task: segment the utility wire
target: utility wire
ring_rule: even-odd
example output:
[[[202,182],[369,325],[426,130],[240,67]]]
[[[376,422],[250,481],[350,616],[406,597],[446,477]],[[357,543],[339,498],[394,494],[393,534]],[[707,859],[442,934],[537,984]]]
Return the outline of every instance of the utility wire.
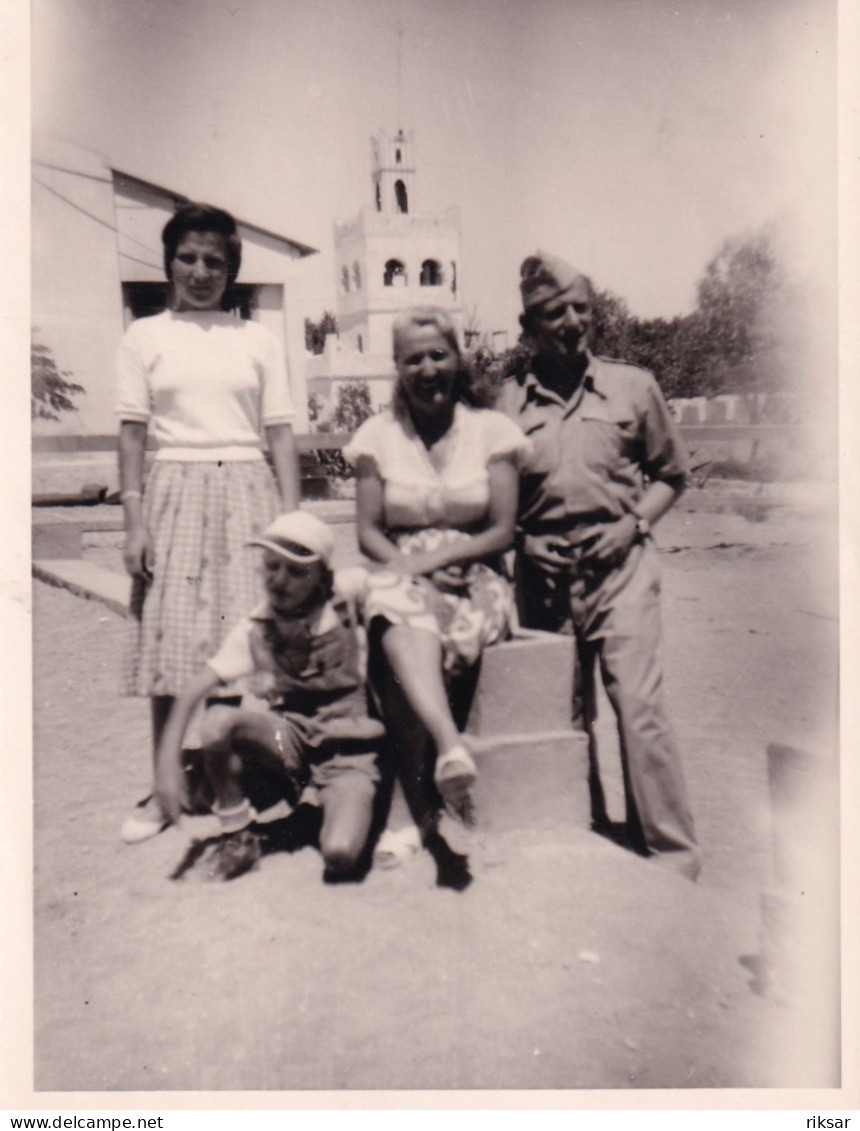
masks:
[[[81,213],[98,224],[106,228],[121,238],[131,241],[153,255],[157,254],[150,245],[144,243],[127,234],[121,232],[113,225],[85,209],[48,184],[34,176],[33,180],[43,188],[75,210]],[[128,258],[149,267],[160,269],[163,265],[157,262],[149,263],[123,252],[119,252]]]
[[[77,170],[34,159],[32,162],[33,165],[85,179],[94,180],[103,184],[112,184],[112,179],[108,177],[87,173]]]

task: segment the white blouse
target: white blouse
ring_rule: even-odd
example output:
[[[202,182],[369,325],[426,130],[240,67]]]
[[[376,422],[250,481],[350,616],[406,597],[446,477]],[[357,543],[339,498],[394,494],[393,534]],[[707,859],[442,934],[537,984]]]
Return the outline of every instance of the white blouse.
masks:
[[[384,517],[387,529],[442,527],[464,529],[477,525],[485,518],[489,503],[489,465],[495,459],[508,459],[519,469],[531,446],[515,423],[499,411],[474,408],[459,401],[455,406],[452,428],[428,451],[408,416],[401,420],[388,410],[365,421],[344,450],[344,456],[354,466],[363,457],[372,459],[383,484]]]
[[[204,458],[214,449],[224,450],[235,458],[260,457],[261,433],[265,425],[293,422],[294,412],[283,352],[277,339],[263,325],[222,312],[167,312],[134,321],[124,335],[119,350],[116,412],[121,421],[151,422],[161,458]]]

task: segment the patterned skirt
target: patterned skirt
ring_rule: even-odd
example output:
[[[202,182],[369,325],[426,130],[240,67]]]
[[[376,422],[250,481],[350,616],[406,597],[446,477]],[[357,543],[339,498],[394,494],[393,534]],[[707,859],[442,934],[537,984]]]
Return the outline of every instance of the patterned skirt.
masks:
[[[479,659],[484,648],[506,638],[514,609],[511,586],[505,578],[485,563],[471,563],[460,570],[465,584],[462,592],[452,593],[439,590],[428,577],[407,577],[383,570],[370,574],[365,609],[366,624],[378,616],[392,625],[403,625],[431,632],[441,640],[443,655],[443,668],[446,676],[455,676],[472,667]],[[394,538],[401,552],[407,554],[434,550],[441,545],[467,537],[461,532],[449,529],[427,529],[402,533]]]
[[[281,509],[276,483],[265,461],[184,462],[155,460],[148,478],[143,499],[144,519],[153,539],[155,552],[154,577],[148,582],[138,577],[133,580],[123,691],[132,696],[176,696],[217,650],[228,630],[263,598],[260,551],[245,544],[267,526]]]

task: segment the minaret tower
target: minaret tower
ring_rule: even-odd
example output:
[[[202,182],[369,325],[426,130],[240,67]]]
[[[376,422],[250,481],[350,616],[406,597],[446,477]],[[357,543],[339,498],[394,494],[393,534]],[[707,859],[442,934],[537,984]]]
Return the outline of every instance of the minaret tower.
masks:
[[[372,179],[376,211],[389,215],[406,215],[415,211],[414,193],[415,168],[413,156],[413,135],[411,131],[408,137],[400,127],[392,138],[384,130],[371,140],[372,154]]]
[[[463,321],[459,279],[460,240],[459,212],[454,206],[441,213],[427,214],[415,210],[416,167],[414,163],[412,134],[399,129],[392,135],[382,129],[371,140],[371,180],[374,198],[373,206],[363,209],[354,221],[335,225],[334,239],[338,288],[338,323],[341,346],[391,359],[391,325],[400,312],[414,305],[437,305],[448,311],[461,331]]]
[[[371,202],[352,221],[334,224],[338,336],[328,338],[324,355],[309,360],[308,390],[333,406],[340,383],[366,379],[375,408],[389,403],[395,371],[392,354],[392,326],[397,317],[412,306],[437,306],[449,313],[462,343],[464,316],[461,300],[460,255],[460,220],[458,207],[450,207],[441,212],[423,213],[417,207],[413,134],[399,125],[393,135],[382,129],[371,139]],[[403,32],[398,28],[397,123],[402,123],[401,61]]]

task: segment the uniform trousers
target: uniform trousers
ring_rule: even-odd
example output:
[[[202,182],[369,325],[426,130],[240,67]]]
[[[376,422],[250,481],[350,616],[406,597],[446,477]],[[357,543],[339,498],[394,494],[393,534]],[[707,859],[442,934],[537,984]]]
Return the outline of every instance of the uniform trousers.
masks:
[[[587,570],[575,565],[569,573],[551,578],[522,553],[517,558],[517,595],[523,620],[528,627],[573,632],[576,654],[573,720],[587,730],[589,749],[589,780],[594,828],[600,830],[609,826],[600,772],[595,727],[597,714],[596,675],[597,668],[616,718],[624,783],[628,837],[633,847],[694,879],[700,868],[695,831],[682,764],[665,706],[660,607],[660,580],[655,547],[649,541],[634,544],[622,566],[608,570]]]

